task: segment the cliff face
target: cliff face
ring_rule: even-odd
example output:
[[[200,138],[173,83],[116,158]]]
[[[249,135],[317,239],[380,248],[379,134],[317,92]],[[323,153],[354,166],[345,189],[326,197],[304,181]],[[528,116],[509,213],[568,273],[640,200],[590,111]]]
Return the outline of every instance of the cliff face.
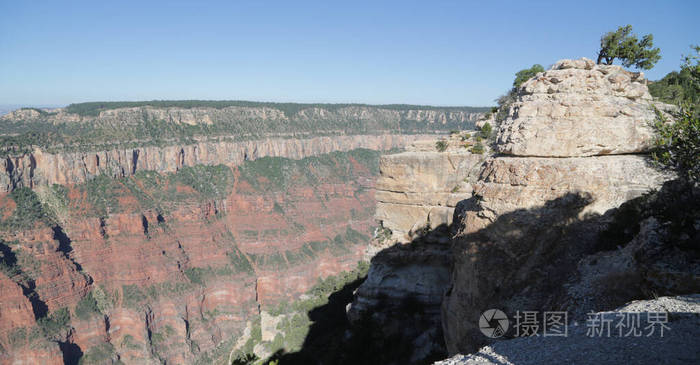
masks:
[[[518,91],[517,99],[510,107],[508,117],[500,126],[497,150],[502,153],[520,156],[570,157],[645,152],[650,148],[653,132],[649,123],[654,120],[655,114],[651,107],[652,99],[648,91],[643,73],[633,73],[613,65],[597,65],[591,60],[583,58],[579,60],[563,60],[558,62],[549,70],[524,83]]]
[[[69,152],[106,151],[137,147],[190,145],[202,142],[233,141],[247,141],[284,138],[305,139],[322,136],[409,134],[444,132],[471,126],[486,108],[454,107],[431,107],[400,105],[374,106],[345,104],[287,104],[240,102],[172,101],[166,102],[83,103],[53,110],[22,109],[0,117],[0,155],[4,157],[33,152],[37,147],[48,153]]]
[[[160,173],[169,173],[174,172],[186,166],[207,165],[223,165],[236,166],[246,161],[268,156],[285,157],[295,159],[336,151],[346,151],[358,148],[381,150],[403,147],[410,141],[421,137],[417,135],[357,135],[351,136],[317,137],[304,139],[278,138],[240,142],[224,141],[187,144],[159,147],[154,146],[129,149],[120,149],[86,152],[66,152],[50,153],[37,149],[30,153],[7,157],[0,161],[0,191],[8,192],[21,187],[35,187],[56,184],[64,185],[82,183],[100,175],[118,178],[129,176],[141,171],[154,171]]]
[[[379,252],[372,259],[367,278],[358,289],[348,311],[348,316],[353,323],[360,323],[369,320],[379,328],[385,338],[399,338],[411,348],[397,358],[410,363],[422,363],[429,359],[442,358],[446,353],[440,321],[442,294],[449,284],[449,270],[452,260],[449,248],[450,233],[447,228],[451,223],[454,211],[457,203],[472,196],[471,182],[484,159],[483,155],[470,153],[461,140],[461,136],[453,135],[450,139],[445,151],[436,151],[436,139],[416,142],[407,148],[407,152],[382,156],[379,163],[380,171],[375,194],[377,207],[375,216],[382,226],[370,246],[369,253]]]
[[[112,177],[124,177],[139,171],[173,172],[184,166],[227,164],[238,165],[244,161],[266,156],[277,156],[297,159],[338,150],[345,151],[357,148],[388,149],[405,146],[416,134],[441,132],[472,126],[483,108],[456,107],[382,106],[327,104],[289,104],[237,102],[175,101],[171,102],[115,103],[86,103],[53,110],[21,109],[0,117],[0,191],[11,191],[16,188],[44,185],[82,183],[102,173]]]
[[[103,175],[79,184],[43,186],[2,194],[0,289],[3,293],[0,314],[2,363],[32,362],[41,363],[50,358],[60,364],[62,357],[69,363],[80,358],[91,364],[119,361],[126,363],[182,363],[224,361],[249,321],[259,321],[260,311],[297,298],[323,277],[353,269],[364,254],[374,223],[374,183],[378,170],[379,152],[363,149],[312,156],[299,160],[271,157],[241,162],[240,166],[180,166],[177,172],[165,173],[138,170],[116,180]]]
[[[598,66],[588,59],[559,61],[549,70],[524,83],[498,132],[496,150],[511,156],[497,156],[487,160],[474,187],[474,197],[462,203],[458,212],[459,232],[453,243],[454,261],[451,284],[443,302],[443,325],[449,353],[473,351],[487,339],[480,332],[476,319],[485,309],[498,308],[508,313],[526,310],[568,310],[573,318],[579,319],[586,311],[609,309],[642,295],[642,290],[635,282],[639,277],[614,264],[592,284],[576,268],[582,258],[595,252],[604,244],[600,237],[620,205],[651,190],[660,188],[663,182],[674,177],[654,169],[644,156],[628,154],[648,152],[652,136],[649,126],[654,116],[648,92],[640,75],[628,73],[617,66]],[[629,277],[628,287],[612,295],[572,295],[565,287],[594,287],[593,291],[612,293],[610,284]]]
[[[377,182],[377,210],[376,217],[384,228],[391,230],[393,241],[407,242],[422,230],[451,224],[455,206],[460,201],[470,197],[472,192],[470,180],[477,172],[484,159],[482,155],[469,153],[466,149],[451,149],[445,152],[437,152],[434,147],[436,142],[432,141],[431,146],[409,146],[407,152],[382,156],[380,160],[380,176]]]

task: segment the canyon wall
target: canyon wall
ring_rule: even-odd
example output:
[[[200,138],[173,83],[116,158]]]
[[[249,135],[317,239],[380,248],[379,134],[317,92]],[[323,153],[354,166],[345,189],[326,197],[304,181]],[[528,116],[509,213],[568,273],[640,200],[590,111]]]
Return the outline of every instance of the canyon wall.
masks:
[[[418,141],[408,146],[406,152],[382,156],[379,163],[380,173],[376,187],[376,218],[381,226],[368,250],[372,258],[367,278],[357,290],[347,313],[351,321],[357,324],[368,320],[375,324],[385,338],[400,338],[408,347],[396,360],[411,363],[423,363],[428,360],[442,358],[446,353],[440,321],[442,296],[449,283],[449,271],[452,261],[449,245],[451,235],[448,228],[452,223],[453,213],[458,203],[472,196],[472,184],[486,155],[471,153],[468,148],[477,133],[464,131],[444,138],[445,147],[441,152],[436,149],[437,139]]]
[[[133,103],[85,103],[52,110],[21,109],[0,117],[0,207],[0,290],[4,293],[0,307],[0,363],[146,363],[205,363],[230,361],[236,351],[270,355],[260,341],[275,341],[276,325],[287,318],[270,315],[289,302],[295,302],[321,279],[354,269],[363,257],[375,224],[374,190],[380,152],[402,148],[425,135],[470,127],[484,108],[255,103],[182,101]],[[262,328],[262,339],[254,334]]]
[[[75,363],[79,358],[88,363],[197,363],[225,362],[246,328],[260,321],[260,312],[297,299],[321,278],[354,269],[363,256],[374,226],[374,188],[380,152],[363,149],[312,156],[297,160],[271,156],[243,162],[238,166],[181,166],[176,172],[166,173],[145,170],[114,179],[102,174],[83,183],[19,188],[1,195],[0,232],[0,289],[3,293],[0,308],[0,363]]]
[[[141,171],[154,171],[160,173],[172,173],[185,166],[208,165],[223,165],[236,166],[246,161],[268,156],[273,156],[297,159],[337,151],[346,151],[359,148],[386,150],[403,147],[409,142],[423,137],[419,135],[356,135],[346,136],[314,137],[305,139],[275,138],[260,140],[236,142],[229,141],[205,142],[160,147],[156,146],[101,151],[79,152],[64,152],[50,153],[37,149],[32,152],[15,156],[10,156],[0,161],[0,191],[8,192],[18,188],[57,184],[61,185],[83,183],[99,175],[104,175],[114,178],[126,177]]]

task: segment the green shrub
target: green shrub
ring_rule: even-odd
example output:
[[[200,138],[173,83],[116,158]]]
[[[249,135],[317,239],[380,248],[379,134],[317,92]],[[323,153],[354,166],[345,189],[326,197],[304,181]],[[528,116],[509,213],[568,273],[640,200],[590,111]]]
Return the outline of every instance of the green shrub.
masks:
[[[204,285],[204,269],[194,267],[196,268],[188,268],[183,271],[186,276],[192,283],[200,285]]]
[[[112,360],[116,355],[114,347],[111,343],[107,343],[105,342],[90,348],[86,351],[85,355],[81,357],[79,363],[80,365],[87,364],[91,364],[112,363],[111,359]]]
[[[436,142],[435,146],[438,152],[443,152],[447,149],[448,145],[448,142],[445,140],[440,140]]]
[[[521,70],[516,73],[516,77],[513,83],[513,88],[516,89],[520,87],[523,83],[533,77],[540,72],[544,72],[543,66],[538,64],[534,64],[531,68]]]
[[[685,105],[675,117],[675,123],[668,123],[665,119],[662,114],[657,111],[657,119],[654,125],[657,135],[655,142],[656,149],[652,155],[655,161],[661,166],[675,170],[684,178],[695,182],[700,181],[700,117],[693,111],[694,107]]]
[[[471,148],[470,152],[474,154],[483,154],[484,152],[484,148],[482,144],[478,143]]]
[[[146,300],[146,297],[138,286],[134,285],[123,285],[122,288],[123,302],[127,307],[136,309],[140,306],[142,302]]]
[[[484,139],[488,139],[491,137],[492,133],[492,129],[491,125],[487,122],[480,128],[481,135]]]
[[[70,313],[66,307],[56,310],[46,317],[37,320],[37,324],[41,332],[45,337],[50,339],[60,335],[61,331],[66,330],[68,327],[70,320]]]
[[[700,46],[691,46],[694,54],[685,56],[680,71],[672,71],[659,81],[650,83],[648,87],[651,95],[665,102],[677,105],[698,105],[700,102]],[[696,108],[695,112],[699,111]]]
[[[87,295],[78,302],[74,310],[75,315],[80,319],[85,320],[89,319],[93,316],[101,314],[99,309],[98,304],[93,295],[93,291],[89,291]]]
[[[55,220],[53,216],[43,205],[34,191],[26,187],[22,187],[11,192],[9,195],[14,201],[16,205],[15,209],[10,217],[0,223],[1,229],[28,229],[34,226],[35,222],[42,222],[48,225],[54,224]]]

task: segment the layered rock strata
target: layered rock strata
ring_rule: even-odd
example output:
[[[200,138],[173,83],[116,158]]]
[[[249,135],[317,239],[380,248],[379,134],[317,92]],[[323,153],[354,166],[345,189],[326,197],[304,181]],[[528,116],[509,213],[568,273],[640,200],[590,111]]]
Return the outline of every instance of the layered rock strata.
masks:
[[[422,230],[451,224],[454,209],[458,202],[472,196],[472,190],[469,179],[475,175],[483,160],[483,155],[473,154],[463,149],[460,151],[439,152],[435,151],[413,151],[383,156],[380,160],[380,176],[377,182],[377,208],[376,217],[384,228],[391,230],[393,241],[408,242]]]
[[[579,60],[562,60],[554,64],[552,68],[523,83],[519,89],[517,99],[510,107],[506,120],[501,124],[498,136],[497,150],[502,153],[520,156],[531,156],[572,157],[614,154],[637,153],[647,151],[651,145],[653,132],[650,124],[656,115],[651,107],[652,98],[648,91],[643,73],[633,73],[614,65],[597,65],[591,60],[583,58]]]
[[[87,363],[166,363],[225,362],[248,321],[258,321],[261,311],[295,299],[324,277],[355,268],[362,257],[374,224],[374,183],[378,170],[379,151],[356,150],[322,155],[299,160],[267,157],[245,162],[234,168],[220,165],[185,167],[170,175],[147,171],[115,180],[102,175],[83,184],[19,189],[9,194],[0,194],[0,302],[0,363],[50,363],[47,358],[81,360]]]
[[[55,184],[76,184],[85,182],[97,176],[104,175],[114,178],[126,177],[141,171],[155,171],[159,173],[168,173],[177,171],[183,167],[201,165],[223,165],[235,166],[247,161],[267,156],[297,159],[337,151],[347,151],[359,148],[382,150],[405,147],[410,142],[424,137],[416,135],[357,135],[350,136],[314,137],[305,139],[275,138],[237,142],[230,141],[204,142],[160,147],[154,146],[129,149],[120,149],[85,152],[68,152],[50,153],[37,149],[30,153],[12,156],[0,160],[0,192],[9,192],[17,188],[43,186]]]
[[[495,150],[510,156],[497,156],[486,161],[474,186],[474,197],[461,203],[455,215],[460,231],[453,244],[454,260],[451,283],[443,302],[443,324],[448,351],[452,353],[473,351],[487,340],[480,332],[477,319],[485,309],[498,308],[510,313],[528,310],[570,310],[576,315],[612,304],[599,302],[576,303],[565,290],[568,280],[576,281],[579,274],[575,269],[580,259],[596,251],[599,245],[599,235],[608,225],[612,213],[623,203],[658,187],[672,176],[660,172],[648,163],[645,156],[631,154],[648,152],[653,134],[649,127],[655,115],[642,75],[630,73],[617,66],[598,66],[588,59],[559,61],[550,70],[538,75],[524,83],[499,130]],[[632,300],[621,295],[617,300]]]
[[[446,354],[440,322],[440,307],[443,293],[449,285],[449,270],[452,261],[449,245],[450,233],[448,227],[452,222],[453,213],[457,203],[472,196],[471,183],[484,159],[484,155],[470,153],[462,137],[454,134],[450,138],[441,139],[447,144],[443,152],[436,151],[436,139],[417,141],[407,148],[407,152],[383,156],[380,160],[380,175],[377,181],[376,204],[376,219],[380,222],[382,230],[372,242],[368,251],[372,254],[379,251],[371,260],[371,267],[366,279],[358,289],[347,313],[352,323],[362,323],[366,319],[380,327],[384,338],[399,338],[412,349],[400,356],[410,363],[420,363]],[[474,132],[461,132],[466,137]]]

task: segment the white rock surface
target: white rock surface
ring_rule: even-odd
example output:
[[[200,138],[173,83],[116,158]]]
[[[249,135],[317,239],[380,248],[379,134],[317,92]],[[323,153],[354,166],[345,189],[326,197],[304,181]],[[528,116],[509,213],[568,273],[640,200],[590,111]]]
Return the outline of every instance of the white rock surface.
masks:
[[[497,150],[502,153],[520,156],[540,156],[563,157],[634,153],[644,152],[650,148],[654,133],[649,124],[656,118],[643,73],[629,72],[616,65],[595,65],[593,61],[583,58],[578,60],[560,60],[550,69],[525,82],[518,91],[516,102],[511,105],[506,119],[500,126]]]

